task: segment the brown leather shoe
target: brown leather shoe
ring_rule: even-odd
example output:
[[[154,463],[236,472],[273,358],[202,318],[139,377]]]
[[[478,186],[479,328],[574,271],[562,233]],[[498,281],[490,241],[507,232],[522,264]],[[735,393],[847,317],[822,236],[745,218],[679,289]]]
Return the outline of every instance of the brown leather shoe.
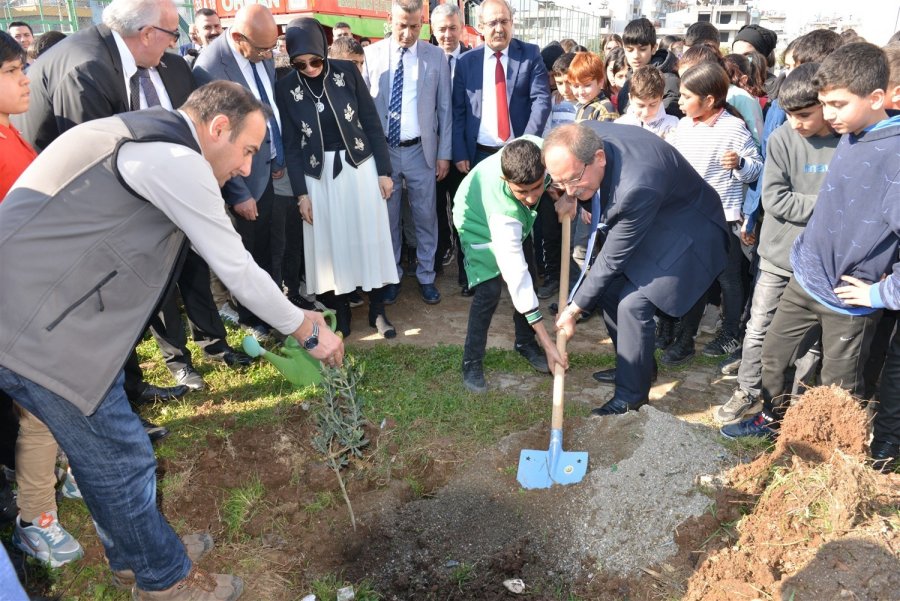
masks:
[[[136,585],[132,590],[132,601],[234,601],[240,597],[243,591],[243,581],[238,577],[232,575],[218,574],[210,574],[194,566],[186,577],[168,589],[161,591],[145,591],[138,589]]]
[[[193,563],[197,563],[213,548],[214,544],[213,538],[207,533],[198,533],[181,536],[181,540],[184,545],[186,553]],[[133,588],[135,584],[135,576],[132,570],[112,571],[112,584],[117,588],[124,590],[129,590]]]

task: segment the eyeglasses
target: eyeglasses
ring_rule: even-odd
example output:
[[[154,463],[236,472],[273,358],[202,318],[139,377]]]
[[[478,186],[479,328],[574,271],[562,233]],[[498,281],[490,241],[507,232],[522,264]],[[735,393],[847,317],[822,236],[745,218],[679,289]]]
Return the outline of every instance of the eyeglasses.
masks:
[[[265,47],[265,48],[256,46],[245,34],[239,33],[242,39],[260,56],[264,56],[273,52],[277,48],[277,43],[270,47]]]
[[[308,61],[298,60],[291,63],[294,68],[299,71],[304,71],[308,68],[316,69],[320,68],[324,63],[324,59],[316,57],[311,59]]]
[[[505,27],[509,25],[512,21],[509,19],[498,19],[491,21],[482,23],[486,28],[493,29],[499,26]]]
[[[581,173],[576,178],[563,182],[554,182],[550,184],[550,188],[551,187],[558,190],[564,190],[568,187],[573,187],[581,181],[584,176],[584,174],[589,163],[586,163],[583,168]]]
[[[153,25],[144,27],[150,27],[154,29],[167,34],[173,37],[176,42],[180,38],[180,34],[179,30],[170,30]]]

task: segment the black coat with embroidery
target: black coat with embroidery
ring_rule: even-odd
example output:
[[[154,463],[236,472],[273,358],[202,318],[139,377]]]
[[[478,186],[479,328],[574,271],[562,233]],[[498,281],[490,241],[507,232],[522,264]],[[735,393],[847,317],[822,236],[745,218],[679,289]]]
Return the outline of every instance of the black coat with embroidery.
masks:
[[[324,90],[321,101],[333,110],[346,150],[342,155],[356,167],[374,155],[377,172],[383,176],[391,175],[391,164],[386,138],[373,101],[357,66],[350,61],[327,59]],[[280,114],[286,163],[293,191],[296,196],[307,194],[304,174],[317,179],[322,178],[324,148],[318,111],[315,106],[316,100],[300,73],[294,72],[277,81],[275,95]]]

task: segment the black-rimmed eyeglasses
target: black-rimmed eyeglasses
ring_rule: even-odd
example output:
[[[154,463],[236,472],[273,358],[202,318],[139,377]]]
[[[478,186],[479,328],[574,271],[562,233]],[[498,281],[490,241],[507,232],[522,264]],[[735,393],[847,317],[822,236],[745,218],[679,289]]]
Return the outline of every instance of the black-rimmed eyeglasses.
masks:
[[[585,163],[581,173],[574,179],[563,182],[554,182],[549,185],[558,190],[564,190],[568,187],[573,187],[581,181],[584,176],[588,163]]]
[[[175,41],[176,41],[180,38],[180,34],[179,30],[169,30],[155,25],[145,26],[146,27],[150,27],[154,29],[172,36]]]

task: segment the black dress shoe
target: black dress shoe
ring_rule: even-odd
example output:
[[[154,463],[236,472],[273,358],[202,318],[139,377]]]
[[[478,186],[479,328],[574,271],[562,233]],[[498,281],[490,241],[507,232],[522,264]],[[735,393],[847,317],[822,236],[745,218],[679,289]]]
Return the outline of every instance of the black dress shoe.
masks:
[[[143,389],[139,397],[135,403],[139,405],[151,403],[158,401],[165,402],[177,399],[182,397],[191,390],[186,386],[182,385],[171,387],[157,387],[148,383]]]
[[[616,373],[616,368],[609,368],[611,369],[601,370],[593,373],[593,378],[600,383],[615,383]],[[651,382],[656,382],[658,378],[658,372],[655,366],[652,375]]]
[[[229,367],[235,368],[246,367],[253,363],[253,358],[243,352],[237,351],[227,351],[219,355],[210,355],[206,357],[212,361],[225,363]]]
[[[168,436],[170,433],[168,429],[162,426],[158,426],[143,418],[140,418],[141,424],[144,427],[145,431],[150,439],[151,443],[156,443]]]
[[[596,408],[591,411],[591,416],[599,416],[623,414],[627,413],[630,410],[637,410],[643,405],[647,403],[645,402],[632,405],[621,399],[613,398],[601,407]]]

